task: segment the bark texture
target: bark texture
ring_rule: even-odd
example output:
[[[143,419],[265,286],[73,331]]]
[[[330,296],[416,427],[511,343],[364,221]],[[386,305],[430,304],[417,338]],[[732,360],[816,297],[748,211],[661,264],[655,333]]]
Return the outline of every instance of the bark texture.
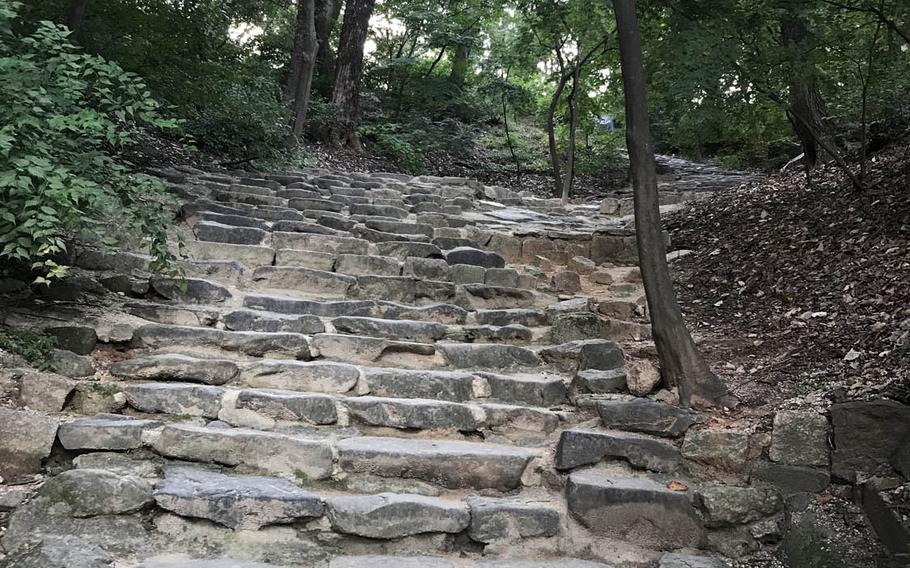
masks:
[[[331,89],[334,83],[335,55],[331,43],[331,38],[341,11],[343,0],[316,0],[315,4],[316,8],[315,21],[316,33],[319,45],[316,60],[317,73],[321,87],[320,94],[327,99],[331,96]]]
[[[340,38],[334,87],[331,102],[335,109],[337,125],[331,135],[331,143],[346,146],[358,151],[362,150],[356,130],[360,117],[360,89],[363,66],[363,52],[375,0],[347,0]]]
[[[634,0],[613,0],[618,31],[626,113],[626,135],[632,173],[637,244],[640,264],[652,325],[652,332],[660,360],[662,376],[667,383],[679,387],[681,405],[705,407],[716,404],[727,396],[727,388],[711,371],[699,353],[683,319],[670,276],[666,258],[666,247],[661,228],[653,141],[651,137],[640,36]]]
[[[288,84],[288,91],[293,94],[289,97],[293,100],[292,109],[292,127],[288,145],[298,144],[302,136],[308,110],[319,42],[317,36],[315,25],[315,0],[297,0],[297,25],[291,67],[294,81],[293,85]]]

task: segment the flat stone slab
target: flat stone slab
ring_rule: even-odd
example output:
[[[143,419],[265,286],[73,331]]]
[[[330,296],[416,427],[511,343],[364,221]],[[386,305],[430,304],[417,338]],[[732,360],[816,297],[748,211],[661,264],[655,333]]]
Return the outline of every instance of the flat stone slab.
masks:
[[[143,383],[139,384],[128,385],[125,390],[128,404],[139,411],[152,414],[161,413],[182,416],[198,416],[212,418],[216,418],[221,408],[225,390],[215,386],[162,383]]]
[[[339,532],[377,539],[392,539],[424,533],[458,533],[468,527],[470,520],[468,508],[462,502],[453,502],[438,498],[406,494],[384,493],[376,495],[332,497],[326,499],[327,515],[334,529]]]
[[[339,317],[331,321],[337,332],[350,334],[404,340],[426,342],[432,342],[443,338],[449,330],[447,326],[439,323],[413,320],[394,320],[360,317]]]
[[[307,334],[321,333],[325,331],[325,327],[322,322],[317,316],[309,315],[296,315],[276,314],[251,310],[236,310],[225,315],[223,319],[226,329],[234,331],[248,331],[278,333],[285,332]]]
[[[612,568],[610,565],[589,561],[573,559],[557,559],[555,560],[544,560],[540,561],[534,560],[481,560],[474,564],[475,568]]]
[[[337,420],[335,401],[333,397],[322,394],[275,390],[244,390],[239,393],[236,404],[236,408],[249,410],[275,420],[300,421],[318,425],[334,424]]]
[[[34,412],[0,408],[0,476],[9,481],[40,472],[43,459],[49,456],[58,430],[58,419]]]
[[[354,388],[360,376],[360,370],[355,366],[343,363],[317,361],[271,360],[263,360],[243,364],[237,381],[246,386],[256,388],[306,392],[333,393],[346,393]]]
[[[687,492],[679,492],[668,489],[665,485],[649,479],[615,476],[594,470],[571,473],[566,488],[566,498],[570,512],[584,525],[594,532],[628,541],[652,548],[671,549],[692,547],[701,548],[705,541],[705,530]]]
[[[382,477],[396,477],[420,479],[450,488],[463,488],[511,490],[519,486],[525,468],[537,453],[523,448],[485,443],[372,437],[360,437],[341,440],[337,445],[339,466],[345,471],[355,473],[368,473]]]
[[[164,277],[156,276],[151,278],[150,285],[155,292],[166,299],[183,303],[202,303],[206,304],[221,303],[233,296],[228,289],[218,283],[207,280],[195,278],[186,278],[181,280]]]
[[[365,336],[334,334],[325,333],[316,335],[311,343],[321,357],[346,362],[361,364],[372,364],[381,362],[385,366],[394,366],[406,368],[429,368],[441,366],[441,362],[436,356],[436,350],[433,344],[401,341]]]
[[[246,530],[256,530],[266,525],[286,523],[322,516],[323,506],[320,498],[288,481],[263,476],[227,475],[202,469],[183,466],[171,466],[165,469],[165,478],[155,486],[154,497],[159,507],[185,517],[204,518],[233,529]]]
[[[597,463],[603,459],[622,459],[629,462],[632,466],[658,472],[674,472],[680,467],[682,458],[678,449],[666,441],[637,434],[619,431],[598,431],[580,428],[574,428],[562,431],[556,454],[556,469],[566,470]]]
[[[214,359],[200,359],[186,355],[165,353],[136,357],[115,363],[110,368],[111,374],[118,377],[132,379],[159,380],[201,383],[209,385],[223,385],[238,375],[239,371],[238,365],[234,361]]]
[[[329,568],[455,568],[454,564],[448,559],[426,556],[400,556],[366,555],[364,556],[336,557],[329,564]]]
[[[643,399],[617,400],[598,401],[597,410],[605,427],[668,437],[678,437],[684,434],[690,426],[706,421],[704,415],[694,411],[663,403]]]
[[[330,476],[333,470],[333,454],[330,442],[274,433],[243,429],[219,429],[182,425],[167,425],[151,445],[156,452],[167,457],[232,466],[243,466],[289,479],[324,479]]]
[[[520,367],[536,367],[540,365],[541,361],[533,351],[521,347],[510,345],[441,343],[436,346],[444,355],[449,364],[454,368],[506,369]]]
[[[344,402],[355,419],[372,426],[382,426],[400,429],[449,429],[461,431],[473,431],[477,429],[477,418],[469,406],[451,402],[416,398],[410,399],[370,397],[348,397]]]
[[[478,382],[472,374],[463,372],[411,370],[388,368],[364,368],[364,378],[369,392],[377,397],[412,398],[431,399],[454,402],[465,402],[475,398],[475,384]]]
[[[557,510],[549,506],[512,499],[504,499],[484,497],[474,497],[466,499],[471,512],[470,536],[473,540],[484,543],[499,541],[516,541],[523,538],[555,536],[559,532],[560,516]]]
[[[220,559],[216,560],[190,560],[168,561],[148,561],[134,566],[133,568],[280,568],[273,564],[266,564],[226,559]]]
[[[202,347],[208,347],[255,357],[272,356],[300,359],[308,359],[310,355],[307,337],[301,334],[284,333],[236,332],[207,328],[154,324],[139,327],[135,332],[133,338],[138,345],[155,349],[168,348],[174,350],[184,350],[195,351]]]
[[[294,290],[294,291],[324,295],[339,296],[345,296],[349,288],[356,284],[356,279],[350,276],[326,271],[295,266],[291,267],[283,266],[264,266],[254,269],[250,282],[253,286],[264,288]]]
[[[72,469],[49,479],[39,492],[40,500],[64,507],[72,517],[83,518],[104,515],[118,515],[137,511],[152,503],[152,486],[145,480],[132,476],[123,476],[109,471],[88,469]]]
[[[158,422],[150,420],[142,420],[95,418],[90,418],[62,424],[58,433],[58,437],[62,446],[68,450],[103,450],[118,451],[136,449],[142,446],[142,435],[144,431],[159,426]]]

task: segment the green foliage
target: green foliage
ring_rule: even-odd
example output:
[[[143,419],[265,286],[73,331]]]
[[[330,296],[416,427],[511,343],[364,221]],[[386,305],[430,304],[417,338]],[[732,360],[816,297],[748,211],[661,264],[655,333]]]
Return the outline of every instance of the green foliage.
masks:
[[[56,346],[57,342],[56,338],[50,336],[38,335],[26,332],[8,329],[0,329],[0,350],[8,352],[22,357],[32,365],[42,370],[47,369],[50,362],[51,352]]]
[[[419,151],[409,142],[407,132],[401,125],[393,123],[377,123],[361,126],[358,130],[360,136],[371,145],[373,151],[377,154],[390,158],[405,171],[416,174],[423,173],[425,166],[424,158]]]
[[[75,237],[92,238],[111,245],[117,236],[128,233],[143,239],[152,253],[154,269],[168,268],[173,258],[166,242],[171,219],[171,200],[161,183],[150,177],[132,174],[110,155],[130,140],[130,129],[143,126],[173,130],[178,124],[159,115],[159,106],[137,76],[100,57],[81,53],[69,42],[65,28],[43,21],[27,36],[13,31],[19,3],[0,0],[0,125],[0,260],[28,263],[39,273],[38,282],[63,275],[65,269],[57,261],[67,249],[67,243]]]

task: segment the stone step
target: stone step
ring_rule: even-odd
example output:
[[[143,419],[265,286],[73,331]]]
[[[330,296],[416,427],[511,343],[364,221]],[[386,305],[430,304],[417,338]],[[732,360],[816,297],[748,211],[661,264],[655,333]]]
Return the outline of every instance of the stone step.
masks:
[[[497,370],[536,367],[541,366],[541,361],[534,351],[513,345],[486,344],[456,343],[438,343],[436,347],[442,354],[451,367],[461,369],[484,369]]]
[[[275,249],[269,246],[260,246],[222,243],[190,240],[186,244],[186,251],[190,259],[199,260],[226,260],[237,261],[248,267],[267,266],[272,265],[275,259]]]
[[[630,477],[597,470],[589,470],[571,473],[566,486],[566,498],[569,510],[578,521],[594,533],[631,542],[647,548],[657,548],[663,550],[682,548],[702,548],[706,541],[706,532],[702,521],[695,508],[689,490],[676,491],[667,487],[666,483],[646,478]]]
[[[267,474],[294,481],[322,480],[331,476],[333,471],[333,451],[330,441],[240,428],[213,428],[175,424],[168,424],[150,443],[151,448],[161,456],[189,461],[224,465]]]
[[[596,408],[603,424],[608,428],[631,431],[665,437],[681,437],[692,425],[706,421],[706,417],[695,411],[659,402],[637,398],[621,399],[604,400],[596,402]]]
[[[630,463],[633,467],[668,473],[673,472],[680,468],[682,460],[679,450],[671,444],[663,440],[643,435],[617,431],[599,431],[581,428],[573,428],[562,431],[556,451],[555,465],[558,470],[569,470],[582,466],[595,464],[605,459],[621,459]]]
[[[318,295],[326,297],[344,297],[357,282],[356,278],[332,272],[302,267],[290,266],[264,266],[254,269],[247,287],[254,289],[273,289],[290,290]]]
[[[239,386],[266,389],[333,394],[342,394],[352,391],[357,385],[361,372],[355,365],[322,361],[264,360],[245,363],[241,365],[238,377],[233,384]]]
[[[232,331],[252,331],[256,332],[314,334],[325,332],[325,326],[319,317],[311,315],[296,315],[278,314],[256,310],[235,310],[225,314],[222,319],[226,329]]]
[[[197,240],[240,245],[261,245],[266,242],[270,234],[267,230],[259,228],[224,224],[211,221],[207,221],[203,220],[196,223],[192,229]]]
[[[411,277],[373,276],[359,276],[356,280],[356,286],[349,289],[349,297],[359,299],[381,300],[409,304],[444,303],[455,303],[458,291],[456,285],[450,282],[424,280]]]
[[[413,320],[394,320],[364,317],[349,317],[345,316],[332,319],[331,322],[336,331],[342,333],[423,342],[433,342],[445,337],[448,331],[448,326],[438,323]]]
[[[246,294],[243,300],[244,307],[270,312],[301,315],[313,315],[323,317],[372,317],[386,319],[403,319],[423,321],[433,321],[445,324],[464,324],[469,313],[463,308],[452,304],[432,304],[417,306],[377,300],[327,300],[309,299],[286,296],[259,294]]]
[[[192,466],[167,466],[164,473],[164,479],[155,486],[154,497],[156,504],[161,508],[184,517],[202,518],[236,530],[256,530],[267,525],[290,523],[323,516],[323,501],[317,496],[288,481],[269,477],[240,475],[228,475]]]
[[[307,250],[326,253],[365,255],[369,253],[369,242],[365,240],[351,237],[298,233],[274,232],[272,237],[275,248],[284,249]]]
[[[160,350],[164,349],[175,353],[198,354],[199,350],[205,348],[252,357],[272,357],[298,359],[310,359],[309,343],[306,336],[294,333],[237,332],[200,327],[191,327],[157,324],[150,324],[138,328],[133,334],[133,344],[138,347]]]
[[[185,355],[166,353],[135,357],[114,363],[109,370],[116,377],[127,379],[138,379],[158,381],[173,381],[199,383],[207,385],[224,385],[239,375],[240,369],[237,363],[233,361],[220,359],[200,359]]]
[[[485,325],[505,326],[516,324],[528,327],[541,327],[549,325],[549,319],[545,312],[541,310],[525,309],[512,309],[490,310],[481,309],[476,311],[475,316],[477,323]]]
[[[519,487],[525,469],[537,453],[523,448],[486,443],[374,437],[353,437],[337,442],[338,462],[342,470],[349,473],[366,473],[381,477],[417,479],[449,488],[497,489],[505,492]]]
[[[468,528],[471,520],[469,509],[464,503],[426,496],[388,493],[373,495],[339,496],[326,498],[326,513],[332,527],[336,532],[374,539],[389,540],[425,533],[458,533]]]
[[[320,357],[335,361],[359,364],[402,368],[407,369],[423,369],[445,367],[446,360],[437,355],[437,349],[433,344],[392,340],[378,337],[323,333],[313,336],[311,346]]]

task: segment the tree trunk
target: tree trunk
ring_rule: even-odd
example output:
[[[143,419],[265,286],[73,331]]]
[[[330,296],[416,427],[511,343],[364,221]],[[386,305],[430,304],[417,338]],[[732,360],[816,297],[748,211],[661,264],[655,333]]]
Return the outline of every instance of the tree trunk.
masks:
[[[80,35],[84,23],[88,0],[71,0],[66,13],[65,22],[66,26],[72,31],[71,37],[76,38]]]
[[[618,33],[626,113],[626,140],[631,164],[634,193],[634,210],[639,261],[652,323],[652,330],[664,380],[670,385],[678,386],[682,406],[714,406],[728,395],[726,387],[711,371],[699,353],[685,324],[675,294],[666,259],[666,248],[661,228],[654,149],[650,131],[640,34],[634,0],[613,0]]]
[[[308,11],[304,5],[307,0],[296,0],[297,7],[294,39],[286,78],[283,90],[285,100],[293,110],[294,98],[297,90],[306,47],[308,27]]]
[[[561,97],[565,87],[571,75],[563,73],[560,78],[547,110],[546,118],[546,122],[548,138],[548,148],[552,174],[553,174],[555,187],[555,196],[561,195],[563,185],[561,169],[561,162],[558,151],[555,128],[555,114]]]
[[[508,119],[508,108],[505,93],[502,96],[502,106],[505,134],[505,135],[511,156],[516,165],[516,170],[517,180],[520,185],[522,176],[522,169],[520,160],[517,155],[512,142]]]
[[[347,0],[340,39],[334,87],[331,102],[335,109],[337,125],[331,136],[331,141],[336,144],[348,146],[357,151],[362,150],[356,130],[360,116],[360,88],[363,65],[363,52],[375,0]]]
[[[469,45],[459,44],[456,47],[451,71],[449,77],[449,82],[460,89],[464,86],[466,79],[467,72],[469,68],[470,64],[469,60],[471,49]]]
[[[292,127],[289,139],[289,147],[298,144],[302,138],[304,126],[308,110],[319,42],[318,41],[315,26],[315,0],[298,0],[297,32],[295,36],[300,37],[302,46],[299,61],[292,61],[292,68],[297,67],[297,81],[294,86]]]
[[[574,67],[572,78],[572,87],[569,98],[569,125],[568,148],[566,164],[566,172],[563,179],[563,183],[561,199],[563,206],[567,205],[574,181],[574,172],[576,148],[577,126],[578,118],[577,105],[578,93],[580,89],[580,77],[581,65],[580,63]]]
[[[334,83],[335,55],[331,46],[331,37],[340,14],[343,0],[316,0],[315,7],[315,22],[316,34],[319,46],[316,58],[316,66],[321,85],[320,94],[327,99],[331,96],[331,89]]]

